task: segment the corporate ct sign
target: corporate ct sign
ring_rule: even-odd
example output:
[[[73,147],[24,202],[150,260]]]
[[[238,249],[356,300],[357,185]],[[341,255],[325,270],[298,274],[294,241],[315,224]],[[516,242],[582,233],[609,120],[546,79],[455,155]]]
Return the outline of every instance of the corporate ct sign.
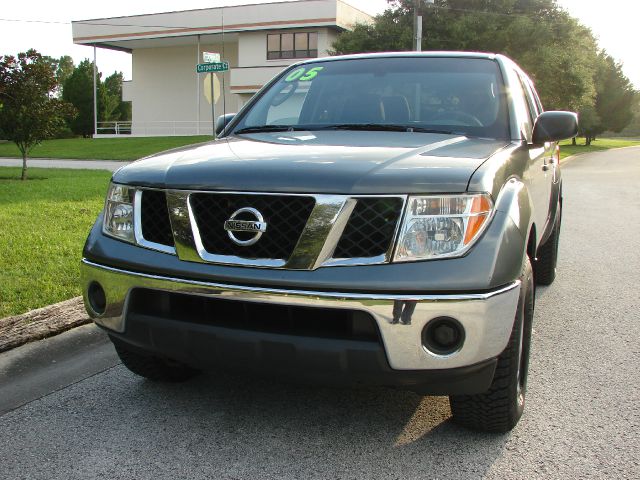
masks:
[[[229,63],[225,61],[217,62],[197,64],[196,69],[196,73],[207,73],[224,72],[229,70]]]

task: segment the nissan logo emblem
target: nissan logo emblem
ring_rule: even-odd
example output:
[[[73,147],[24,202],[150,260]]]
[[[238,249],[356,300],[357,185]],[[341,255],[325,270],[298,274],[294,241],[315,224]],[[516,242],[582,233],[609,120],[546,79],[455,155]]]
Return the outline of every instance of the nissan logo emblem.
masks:
[[[224,228],[227,232],[230,239],[239,246],[249,246],[255,244],[261,237],[267,228],[267,224],[259,211],[254,208],[249,207],[245,207],[235,211],[228,220],[224,221]],[[247,240],[241,240],[234,235],[234,232],[253,232],[256,234]],[[246,218],[247,214],[254,217],[255,220],[236,219],[242,214]]]

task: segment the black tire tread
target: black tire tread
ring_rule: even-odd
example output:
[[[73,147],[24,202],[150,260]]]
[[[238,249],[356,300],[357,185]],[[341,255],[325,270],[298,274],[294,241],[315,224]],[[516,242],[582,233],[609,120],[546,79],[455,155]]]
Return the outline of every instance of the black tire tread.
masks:
[[[500,433],[505,433],[511,430],[517,424],[522,413],[522,408],[517,407],[515,378],[513,369],[517,367],[520,336],[520,329],[525,328],[523,343],[523,361],[528,361],[529,346],[528,342],[531,332],[531,320],[533,313],[533,291],[527,291],[523,300],[519,304],[513,329],[508,343],[505,349],[499,357],[493,381],[489,390],[485,393],[472,395],[452,395],[449,399],[454,422],[464,427],[485,432]],[[523,285],[528,277],[533,275],[530,262],[527,257],[523,271]]]
[[[552,284],[556,277],[556,270],[558,255],[558,250],[561,222],[561,209],[557,215],[551,234],[545,243],[538,249],[537,258],[535,263],[534,274],[536,284],[546,286]]]

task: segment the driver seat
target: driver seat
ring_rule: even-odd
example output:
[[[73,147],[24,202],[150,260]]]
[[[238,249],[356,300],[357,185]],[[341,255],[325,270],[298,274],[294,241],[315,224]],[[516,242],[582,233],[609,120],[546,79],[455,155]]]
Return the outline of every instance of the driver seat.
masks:
[[[380,123],[384,121],[384,109],[382,104],[380,95],[372,94],[361,94],[356,96],[350,97],[345,101],[340,121],[344,123]]]

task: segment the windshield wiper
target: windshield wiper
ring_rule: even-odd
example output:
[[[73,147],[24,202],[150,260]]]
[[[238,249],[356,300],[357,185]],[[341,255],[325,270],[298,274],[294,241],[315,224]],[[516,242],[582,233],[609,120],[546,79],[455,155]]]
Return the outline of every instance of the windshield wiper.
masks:
[[[232,132],[236,134],[251,133],[272,132],[295,131],[300,129],[294,126],[288,125],[263,125],[259,126],[247,127]]]
[[[402,131],[407,132],[407,126],[388,124],[364,123],[360,124],[354,123],[352,124],[340,124],[321,126],[312,129],[315,130],[350,130],[375,131]]]
[[[315,128],[309,128],[309,130],[343,130],[366,131],[387,131],[408,132],[431,133],[454,135],[467,135],[463,132],[459,132],[453,131],[423,128],[417,126],[396,124],[388,124],[366,123],[359,124],[356,123],[352,124],[340,124],[323,126]]]
[[[306,125],[302,126],[282,125],[266,125],[247,127],[236,130],[233,134],[261,133],[265,132],[306,131],[331,130],[371,131],[417,132],[422,133],[430,133],[467,136],[468,135],[464,132],[424,128],[410,125],[392,124],[364,123],[351,123],[347,124],[323,125]]]
[[[416,127],[409,127],[412,131],[422,133],[430,133],[441,134],[452,135],[467,136],[468,134],[464,132],[459,131],[455,131],[435,129]]]

